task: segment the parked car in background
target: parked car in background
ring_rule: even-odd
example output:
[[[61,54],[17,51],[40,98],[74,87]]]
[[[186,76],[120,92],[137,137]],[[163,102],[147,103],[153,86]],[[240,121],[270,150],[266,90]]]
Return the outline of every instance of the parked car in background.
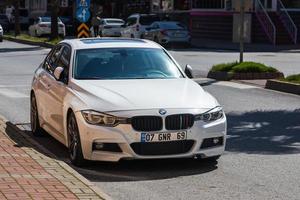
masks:
[[[179,43],[184,43],[188,44],[190,41],[190,36],[189,32],[185,26],[179,22],[173,21],[158,21],[153,23],[148,27],[146,29],[142,36],[143,38],[147,39],[152,40],[160,44]]]
[[[68,16],[61,16],[58,18],[60,18],[62,22],[65,26],[65,29],[66,35],[70,36],[74,36],[76,34],[75,32],[74,25],[72,17]]]
[[[43,17],[39,17],[34,20],[34,24],[30,26],[29,27],[29,34],[32,36],[38,36],[47,35],[51,34],[51,17],[45,16]],[[62,21],[58,18],[58,32],[60,36],[65,37],[66,33],[65,30],[65,26]]]
[[[8,32],[10,29],[10,25],[8,17],[4,14],[0,14],[0,23],[2,27],[4,32]]]
[[[0,23],[0,42],[4,41],[3,40],[3,29]]]
[[[122,35],[123,37],[136,38],[141,38],[142,33],[144,33],[146,27],[150,26],[154,21],[158,21],[160,20],[158,16],[154,14],[133,14],[127,18],[125,26],[123,30],[122,31]]]
[[[101,19],[99,28],[99,32],[100,36],[107,37],[112,37],[110,36],[116,37],[120,37],[121,35],[121,31],[122,27],[125,23],[124,20],[115,18],[103,18],[105,19]]]

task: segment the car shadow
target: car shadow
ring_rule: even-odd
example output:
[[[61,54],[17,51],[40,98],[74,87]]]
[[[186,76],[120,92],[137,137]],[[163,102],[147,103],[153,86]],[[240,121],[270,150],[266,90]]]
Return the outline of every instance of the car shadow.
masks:
[[[281,110],[277,111],[256,111],[239,114],[233,113],[227,113],[228,129],[228,138],[226,146],[226,151],[233,152],[253,154],[269,154],[273,155],[288,154],[296,154],[300,153],[300,109],[292,111],[285,111]]]

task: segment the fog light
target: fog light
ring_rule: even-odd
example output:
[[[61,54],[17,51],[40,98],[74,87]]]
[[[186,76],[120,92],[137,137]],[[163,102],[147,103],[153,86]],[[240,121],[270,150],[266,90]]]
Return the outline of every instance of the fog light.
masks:
[[[215,137],[213,138],[208,138],[204,139],[201,145],[200,149],[210,148],[213,147],[222,146],[223,144],[224,138],[222,137]]]
[[[213,141],[214,144],[218,144],[219,142],[219,138],[214,138]]]
[[[94,143],[94,149],[96,150],[100,150],[104,148],[104,143]]]
[[[122,151],[118,144],[116,143],[108,143],[94,142],[92,146],[92,150],[95,151],[101,151],[116,152],[122,152]]]

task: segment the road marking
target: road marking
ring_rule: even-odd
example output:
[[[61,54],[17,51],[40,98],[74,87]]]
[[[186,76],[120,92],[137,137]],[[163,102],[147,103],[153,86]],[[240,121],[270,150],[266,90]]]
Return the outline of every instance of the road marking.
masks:
[[[1,95],[11,98],[27,98],[30,96],[23,93],[8,89],[4,88],[0,88],[0,95]]]
[[[260,87],[250,85],[242,84],[233,82],[223,81],[218,81],[220,82],[212,83],[212,85],[217,85],[229,87],[240,89],[251,89],[258,88]]]

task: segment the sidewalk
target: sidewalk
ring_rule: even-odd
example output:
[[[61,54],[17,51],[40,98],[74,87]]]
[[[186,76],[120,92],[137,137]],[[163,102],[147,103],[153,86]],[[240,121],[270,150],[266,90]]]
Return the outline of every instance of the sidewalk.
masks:
[[[31,143],[8,122],[0,118],[0,199],[18,199],[22,200],[29,199],[66,199],[70,200],[77,199],[110,199],[107,195],[103,193],[75,171],[64,163],[47,156]]]

